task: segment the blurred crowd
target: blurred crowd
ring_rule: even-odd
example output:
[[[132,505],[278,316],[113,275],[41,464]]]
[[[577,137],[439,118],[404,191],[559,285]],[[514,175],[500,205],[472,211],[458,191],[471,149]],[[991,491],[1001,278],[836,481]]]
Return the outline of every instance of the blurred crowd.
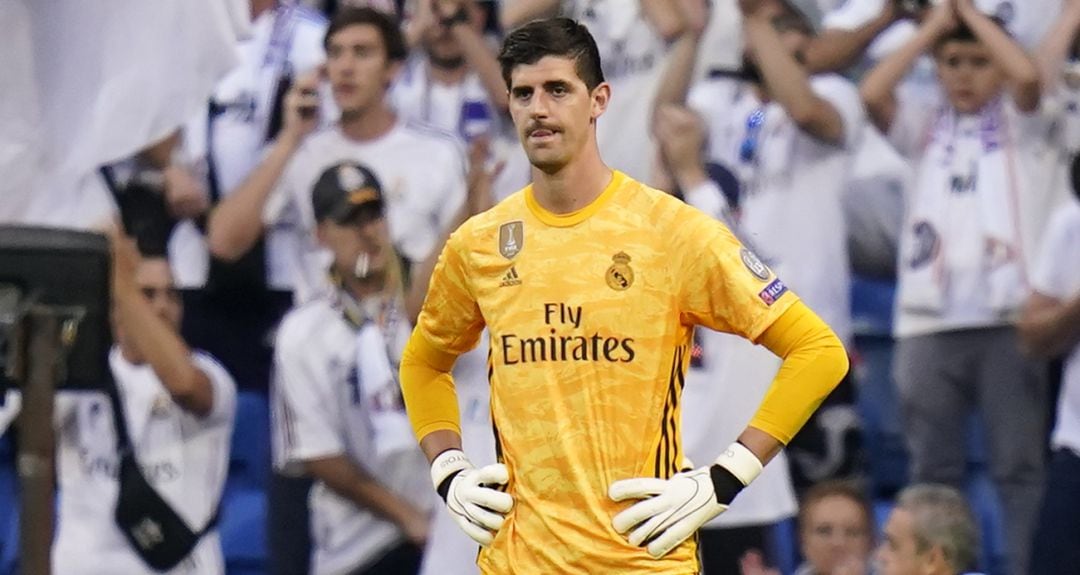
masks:
[[[459,223],[528,185],[531,171],[509,118],[506,82],[496,57],[502,33],[535,18],[563,15],[584,23],[596,38],[613,99],[596,126],[605,163],[723,221],[846,341],[855,369],[790,446],[699,538],[704,573],[852,575],[952,574],[1039,575],[1077,572],[1080,558],[1080,301],[1080,0],[237,0],[173,12],[180,34],[127,17],[123,33],[103,16],[102,29],[138,36],[121,53],[162,33],[173,43],[147,65],[79,64],[42,48],[42,6],[21,12],[0,2],[0,25],[35,61],[33,72],[0,58],[0,67],[38,81],[37,91],[17,92],[0,110],[9,137],[0,140],[6,182],[0,221],[95,229],[114,217],[142,255],[117,250],[115,299],[148,297],[152,306],[122,305],[112,366],[126,405],[136,453],[176,467],[152,480],[193,524],[212,528],[180,573],[242,572],[211,520],[222,508],[221,531],[245,488],[263,502],[255,513],[265,531],[256,572],[475,574],[475,546],[433,502],[426,464],[412,439],[396,384],[397,363],[442,244]],[[703,330],[697,334],[682,408],[684,444],[690,459],[706,459],[742,431],[780,365],[773,355],[736,337]],[[113,445],[96,432],[100,413],[115,406],[100,402],[58,407],[61,573],[91,573],[94,549],[127,544],[96,532],[91,492]],[[486,340],[454,368],[465,445],[479,465],[497,457],[488,409]],[[234,480],[235,460],[272,460],[250,486]],[[71,8],[51,26],[58,46],[66,26],[86,25]],[[182,412],[166,431],[151,431],[166,403]],[[12,392],[0,405],[0,430],[19,409]],[[91,109],[79,108],[80,89],[93,83],[100,95]],[[120,137],[88,137],[102,121],[114,123]],[[140,326],[160,320],[179,336],[176,341]],[[62,151],[38,158],[23,142]],[[48,179],[19,168],[47,164]]]

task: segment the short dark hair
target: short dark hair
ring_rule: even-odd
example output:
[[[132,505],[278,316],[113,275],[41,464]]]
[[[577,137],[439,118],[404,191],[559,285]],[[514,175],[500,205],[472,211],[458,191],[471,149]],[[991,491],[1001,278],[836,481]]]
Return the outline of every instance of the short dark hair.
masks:
[[[551,18],[531,22],[512,31],[505,39],[498,57],[504,80],[509,89],[511,82],[511,72],[516,66],[534,64],[546,56],[564,57],[574,60],[577,74],[590,90],[604,82],[604,77],[598,48],[592,35],[585,26],[571,19],[565,18]]]
[[[368,7],[347,7],[339,10],[331,20],[324,37],[324,49],[329,50],[331,38],[340,31],[348,27],[356,25],[369,25],[376,28],[382,38],[388,61],[402,61],[407,57],[408,51],[399,23],[394,17],[384,12]]]
[[[830,497],[844,498],[852,502],[859,508],[871,537],[873,537],[875,522],[873,507],[865,489],[859,482],[845,479],[835,479],[820,482],[812,486],[803,496],[800,502],[798,517],[800,534],[809,527],[809,516],[812,508],[818,503]]]
[[[979,38],[969,26],[965,23],[961,22],[950,32],[938,38],[934,45],[933,50],[935,53],[939,50],[946,44],[952,42],[959,42],[963,43],[974,42],[982,42]],[[1001,30],[1011,37],[1011,36],[1003,20],[996,16],[991,16],[990,20],[996,24]]]

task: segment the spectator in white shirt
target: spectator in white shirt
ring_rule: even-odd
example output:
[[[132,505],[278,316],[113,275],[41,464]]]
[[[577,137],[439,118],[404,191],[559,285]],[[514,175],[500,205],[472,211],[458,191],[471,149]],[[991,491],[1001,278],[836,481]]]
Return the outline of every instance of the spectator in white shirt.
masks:
[[[211,252],[224,259],[237,258],[253,245],[265,227],[287,228],[290,247],[286,252],[297,272],[294,298],[299,304],[329,289],[325,271],[330,259],[328,252],[317,244],[310,200],[311,187],[325,168],[343,160],[359,161],[379,176],[386,190],[387,215],[396,250],[409,262],[421,262],[434,248],[465,201],[466,171],[463,146],[455,136],[404,120],[394,112],[386,95],[407,53],[400,29],[391,16],[369,8],[343,8],[332,20],[325,39],[328,58],[325,73],[342,116],[333,127],[317,132],[320,77],[314,74],[298,78],[286,99],[284,127],[257,168],[210,214],[208,236]]]
[[[334,290],[292,310],[283,321],[276,346],[276,397],[280,402],[278,426],[284,438],[286,464],[301,467],[317,480],[311,496],[314,574],[414,575],[419,567],[421,550],[428,536],[433,497],[425,476],[426,460],[418,448],[406,415],[396,375],[401,352],[411,329],[404,307],[401,266],[390,241],[385,214],[386,199],[376,174],[356,162],[340,162],[323,171],[314,186],[310,201],[320,243],[332,252]]]
[[[1048,476],[1031,559],[1031,572],[1043,575],[1062,575],[1074,572],[1080,564],[1080,546],[1076,545],[1075,535],[1080,532],[1080,406],[1080,190],[1080,159],[1074,158],[1072,165],[1073,187],[1077,195],[1056,211],[1049,224],[1033,275],[1033,292],[1028,299],[1019,326],[1025,349],[1029,354],[1039,357],[1064,357],[1065,361],[1055,427],[1051,436],[1052,457],[1048,467]]]
[[[108,357],[135,459],[148,482],[195,533],[209,526],[190,555],[168,572],[172,575],[212,575],[226,572],[218,531],[210,522],[216,517],[228,470],[229,450],[236,405],[236,385],[224,368],[208,355],[189,349],[178,333],[182,312],[179,295],[173,284],[167,260],[158,256],[141,259],[132,241],[119,237],[113,239],[113,323],[116,342]],[[115,517],[120,486],[118,479],[120,460],[112,405],[104,393],[64,393],[57,395],[55,417],[57,428],[58,529],[52,551],[53,570],[60,575],[152,574],[159,572],[146,564],[117,525]]]
[[[896,335],[898,339],[894,370],[911,459],[913,479],[961,486],[965,483],[967,414],[977,408],[986,422],[989,468],[1002,502],[1009,573],[1025,574],[1042,482],[1047,390],[1040,364],[1021,355],[1014,321],[1028,290],[1027,270],[1045,224],[1042,214],[1051,186],[1041,185],[1046,157],[1059,149],[1057,117],[1043,102],[1037,65],[998,23],[977,10],[971,0],[951,0],[936,8],[909,42],[881,62],[866,77],[860,89],[872,117],[899,150],[916,166],[917,175],[908,200],[900,250]],[[896,86],[918,58],[932,51],[942,87],[931,104],[895,97]]]

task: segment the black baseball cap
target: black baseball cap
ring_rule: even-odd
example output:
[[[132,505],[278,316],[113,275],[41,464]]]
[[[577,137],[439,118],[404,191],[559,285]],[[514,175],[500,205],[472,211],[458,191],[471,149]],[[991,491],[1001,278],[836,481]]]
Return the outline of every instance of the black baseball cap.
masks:
[[[326,169],[320,176],[313,187],[312,196],[313,213],[317,223],[329,219],[339,224],[349,223],[361,212],[369,212],[372,218],[382,216],[384,211],[384,201],[381,185],[373,172],[366,167],[356,162],[346,161],[334,165]]]

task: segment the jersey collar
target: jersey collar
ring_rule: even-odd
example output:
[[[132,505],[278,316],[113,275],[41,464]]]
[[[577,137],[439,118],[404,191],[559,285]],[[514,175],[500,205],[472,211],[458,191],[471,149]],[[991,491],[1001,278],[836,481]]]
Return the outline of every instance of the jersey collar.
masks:
[[[611,180],[600,195],[588,205],[571,213],[557,214],[549,211],[542,207],[536,200],[533,193],[533,186],[531,185],[526,189],[525,200],[529,209],[540,221],[549,226],[556,227],[570,227],[578,224],[589,218],[609,202],[615,191],[622,186],[626,179],[625,174],[613,169]]]

